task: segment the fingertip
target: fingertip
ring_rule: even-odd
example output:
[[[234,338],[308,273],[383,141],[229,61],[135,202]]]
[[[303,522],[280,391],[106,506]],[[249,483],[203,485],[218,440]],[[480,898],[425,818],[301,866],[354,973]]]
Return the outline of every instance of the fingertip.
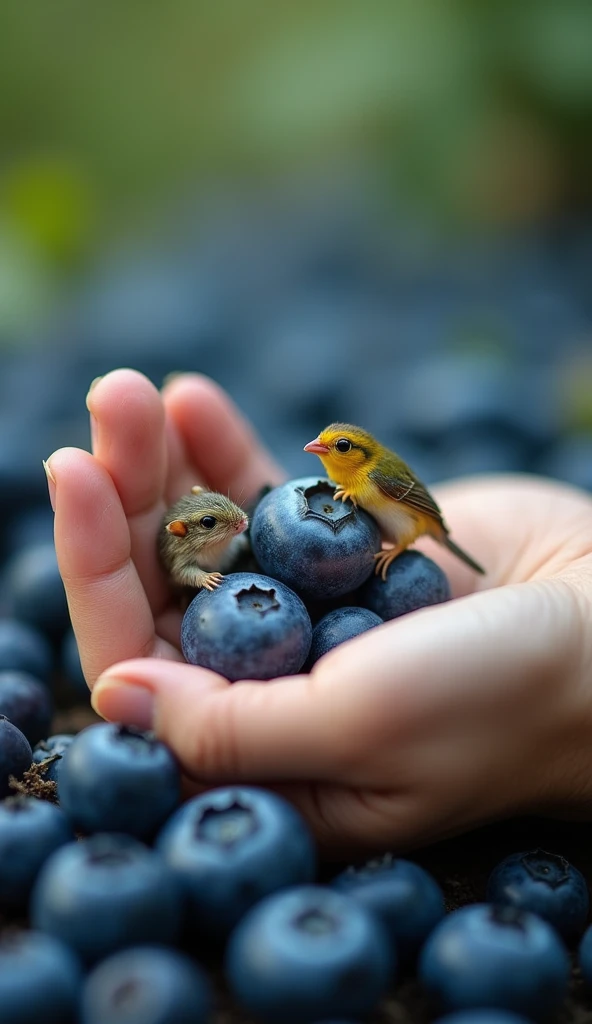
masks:
[[[171,747],[188,774],[201,780],[294,779],[305,777],[309,771],[330,773],[334,767],[333,721],[324,701],[315,699],[309,676],[291,676],[267,681],[243,680],[232,683],[212,671],[185,663],[148,658],[112,665],[103,673],[95,686],[92,703],[98,713],[113,720],[123,720],[126,716],[139,714],[136,704],[143,709],[149,703],[146,698],[133,696],[130,691],[141,689],[150,694],[153,727],[159,739]]]
[[[90,702],[93,709],[104,719],[108,721],[114,721],[146,730],[152,730],[154,721],[154,698],[150,690],[139,686],[123,686],[115,679],[101,679],[95,685],[91,693]]]
[[[45,461],[45,465],[49,465],[54,476],[57,472],[67,470],[73,466],[78,465],[90,464],[95,462],[93,455],[86,450],[71,446],[67,446],[54,450]]]
[[[158,395],[158,389],[149,378],[139,370],[135,370],[131,367],[119,367],[115,370],[111,370],[106,374],[96,377],[90,382],[86,396],[88,403],[94,403],[103,399],[105,395],[114,389],[123,389],[132,392],[139,388],[146,392],[153,392]]]

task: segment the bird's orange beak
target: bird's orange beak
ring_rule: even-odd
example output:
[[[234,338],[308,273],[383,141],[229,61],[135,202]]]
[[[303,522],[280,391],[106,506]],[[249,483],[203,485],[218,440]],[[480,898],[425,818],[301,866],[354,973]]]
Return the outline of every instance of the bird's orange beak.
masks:
[[[318,437],[305,445],[303,450],[307,452],[313,453],[319,455],[329,454],[329,447],[321,442]]]

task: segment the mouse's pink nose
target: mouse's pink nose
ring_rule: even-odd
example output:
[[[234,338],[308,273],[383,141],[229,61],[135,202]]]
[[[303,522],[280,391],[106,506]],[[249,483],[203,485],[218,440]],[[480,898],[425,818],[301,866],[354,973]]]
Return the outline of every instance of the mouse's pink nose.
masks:
[[[248,518],[244,517],[235,527],[235,531],[238,535],[242,533],[248,528]]]

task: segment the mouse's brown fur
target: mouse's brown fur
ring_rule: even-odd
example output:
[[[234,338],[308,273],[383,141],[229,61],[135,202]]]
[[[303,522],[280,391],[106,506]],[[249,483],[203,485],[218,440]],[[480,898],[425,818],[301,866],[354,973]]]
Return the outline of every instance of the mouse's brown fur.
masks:
[[[238,538],[248,526],[247,514],[225,495],[195,486],[192,490],[192,494],[184,496],[168,509],[163,518],[158,536],[158,549],[161,561],[173,584],[184,587],[215,589],[223,578],[219,570],[224,568],[225,560],[234,539]]]

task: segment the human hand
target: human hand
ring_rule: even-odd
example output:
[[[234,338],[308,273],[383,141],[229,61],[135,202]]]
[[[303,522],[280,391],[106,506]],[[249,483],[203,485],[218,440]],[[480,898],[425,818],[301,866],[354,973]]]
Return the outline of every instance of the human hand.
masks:
[[[592,708],[588,688],[592,673],[592,501],[587,495],[548,481],[521,476],[470,480],[433,489],[455,538],[488,569],[482,581],[428,539],[417,545],[441,564],[450,578],[454,600],[387,623],[330,652],[307,674],[265,682],[229,683],[212,672],[184,664],[178,649],[180,618],[155,558],[155,535],[164,507],[200,479],[240,501],[282,475],[224,395],[211,382],[189,375],[172,380],[161,397],[145,378],[130,371],[114,371],[92,389],[88,404],[96,421],[93,455],[63,448],[48,460],[55,483],[55,543],[93,704],[103,717],[151,728],[175,750],[187,774],[202,785],[245,782],[274,786],[303,811],[323,847],[404,848],[462,831],[483,822],[521,812],[585,816],[592,813]]]

